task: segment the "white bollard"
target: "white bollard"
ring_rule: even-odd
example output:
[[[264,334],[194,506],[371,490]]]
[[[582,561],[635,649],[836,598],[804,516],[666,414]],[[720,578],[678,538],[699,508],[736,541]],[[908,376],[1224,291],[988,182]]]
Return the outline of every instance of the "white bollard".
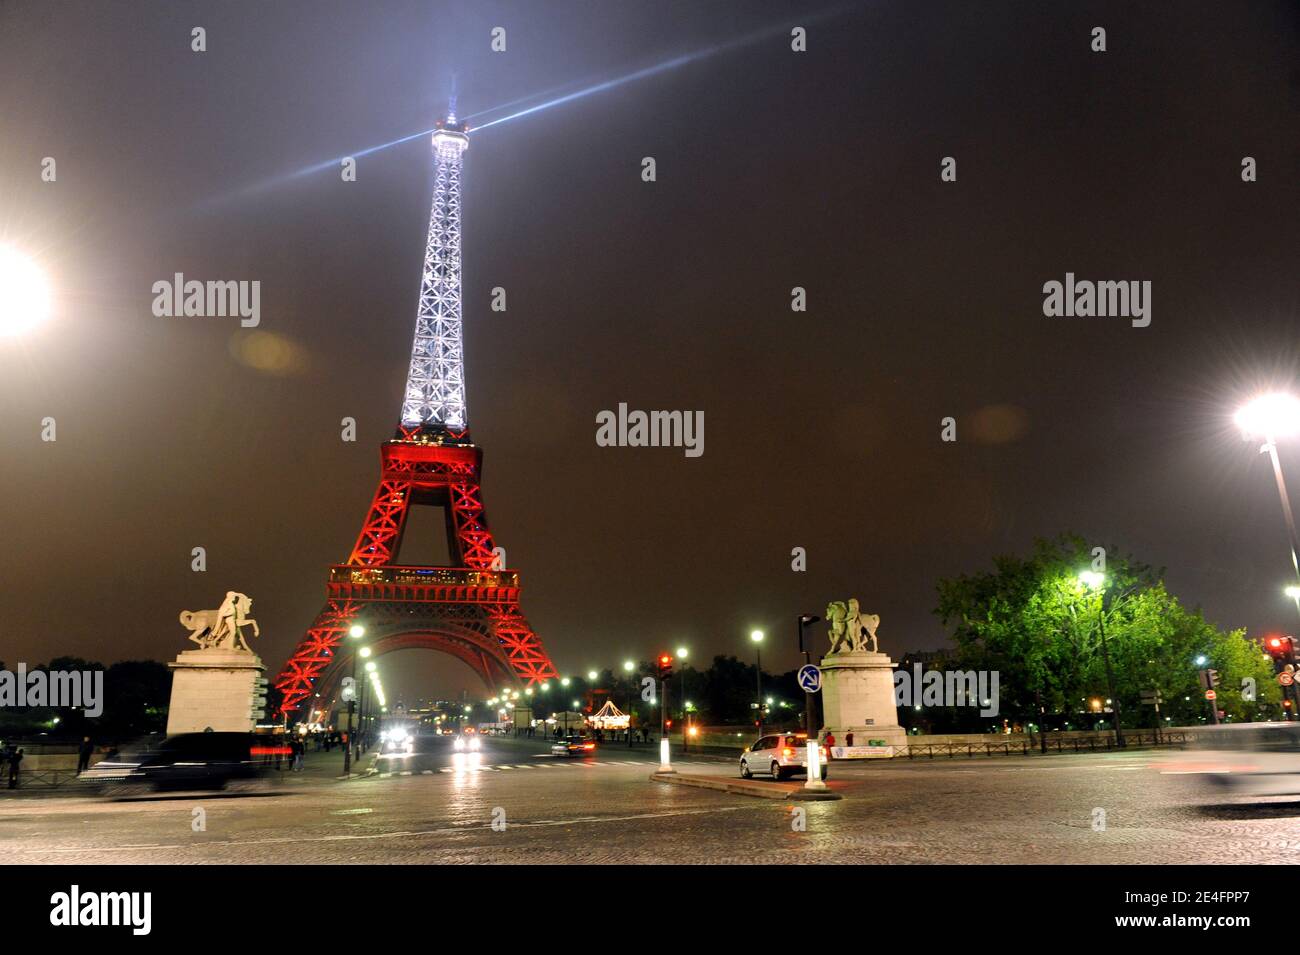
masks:
[[[658,772],[663,773],[671,773],[675,772],[672,767],[670,762],[669,741],[666,735],[661,737],[659,749],[660,751],[660,764]]]
[[[804,789],[819,791],[829,789],[821,778],[821,764],[820,747],[816,739],[809,739],[807,743],[807,756],[806,760],[807,778]]]

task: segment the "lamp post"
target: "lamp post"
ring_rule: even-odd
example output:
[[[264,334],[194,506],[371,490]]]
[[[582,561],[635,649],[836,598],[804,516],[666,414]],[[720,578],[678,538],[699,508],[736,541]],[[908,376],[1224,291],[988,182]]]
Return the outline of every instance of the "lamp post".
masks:
[[[685,681],[685,671],[684,666],[680,676],[682,705],[683,705],[682,721],[683,753],[688,750],[688,732],[689,716],[686,704],[687,691]],[[676,657],[683,662],[689,657],[689,650],[685,646],[681,646],[676,649]]]
[[[1296,584],[1300,586],[1300,544],[1297,540],[1297,531],[1277,451],[1276,437],[1293,435],[1300,426],[1300,400],[1287,393],[1270,393],[1257,398],[1239,410],[1234,420],[1241,429],[1245,439],[1260,438],[1264,441],[1259,452],[1269,454],[1289,537],[1293,570]],[[1300,590],[1297,590],[1297,608],[1300,609]]]
[[[1118,696],[1115,694],[1113,675],[1104,628],[1106,605],[1107,581],[1103,574],[1093,571],[1085,571],[1079,575],[1079,579],[1086,589],[1099,591],[1099,602],[1098,625],[1108,692],[1112,705],[1112,722],[1115,734],[1117,748],[1125,748],[1126,744],[1121,724],[1121,710]]]
[[[1300,544],[1277,450],[1276,438],[1294,435],[1300,426],[1300,399],[1286,392],[1275,392],[1260,396],[1241,408],[1233,418],[1242,431],[1244,439],[1259,438],[1263,441],[1258,453],[1268,453],[1272,467],[1288,534],[1295,584],[1286,589],[1287,596],[1291,596],[1300,614]],[[1300,702],[1300,689],[1293,686],[1290,691]],[[1300,719],[1300,714],[1294,714],[1291,719]],[[1214,712],[1217,718],[1217,701]]]
[[[353,650],[351,663],[352,695],[348,702],[348,737],[344,750],[344,767],[343,771],[345,776],[350,774],[352,749],[355,737],[354,721],[353,717],[355,712],[357,687],[356,683],[357,669],[357,656],[359,648]],[[348,634],[353,640],[365,637],[365,627],[358,624],[351,627]]]
[[[623,665],[624,671],[629,674],[629,686],[628,709],[627,713],[628,719],[626,734],[628,747],[631,748],[632,744],[632,733],[631,722],[633,711],[633,702],[635,691],[635,686],[630,675],[636,666],[632,660],[626,660]]]
[[[761,681],[761,643],[764,638],[763,632],[759,630],[753,630],[750,635],[751,641],[755,644],[756,654],[756,702],[758,721],[758,737],[763,737],[764,720]]]
[[[805,627],[821,620],[820,616],[809,614],[802,614],[797,618],[798,646],[805,659],[805,664],[811,664],[809,651],[805,648],[804,637]],[[811,692],[805,691],[805,732],[810,740],[815,740],[812,715],[813,705],[813,696]]]

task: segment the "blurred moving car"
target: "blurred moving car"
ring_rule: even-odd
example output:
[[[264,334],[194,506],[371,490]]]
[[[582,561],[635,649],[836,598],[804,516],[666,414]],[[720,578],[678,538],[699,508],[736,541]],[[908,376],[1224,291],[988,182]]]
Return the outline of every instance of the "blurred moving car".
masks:
[[[463,734],[456,736],[453,745],[454,750],[458,752],[477,752],[481,750],[481,741],[478,735],[469,730]]]
[[[1195,741],[1185,750],[1165,756],[1157,765],[1161,774],[1192,777],[1206,781],[1227,795],[1300,795],[1300,722],[1226,724],[1198,729]]]
[[[761,738],[743,752],[740,758],[740,776],[749,780],[755,773],[769,773],[776,782],[795,774],[807,772],[807,735],[802,733],[769,735]],[[821,761],[820,779],[825,780],[828,774],[827,753],[825,746],[819,746]]]
[[[289,744],[281,738],[234,732],[185,733],[167,737],[155,748],[130,751],[105,759],[83,773],[81,778],[96,785],[107,795],[124,795],[143,792],[205,789],[237,791],[263,791],[270,788],[278,760],[286,767],[291,755]]]
[[[411,755],[414,751],[415,736],[403,727],[396,727],[381,732],[381,739],[380,756],[402,756]]]
[[[573,756],[594,755],[596,744],[594,739],[585,736],[571,735],[558,741],[551,746],[551,754],[557,756]]]

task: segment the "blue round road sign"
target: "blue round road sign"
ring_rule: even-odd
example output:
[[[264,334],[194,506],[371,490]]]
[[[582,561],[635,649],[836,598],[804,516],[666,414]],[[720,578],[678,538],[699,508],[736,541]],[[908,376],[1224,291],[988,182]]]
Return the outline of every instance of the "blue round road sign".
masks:
[[[820,691],[822,678],[821,671],[816,665],[806,664],[798,670],[797,680],[801,688],[806,692],[815,693]]]

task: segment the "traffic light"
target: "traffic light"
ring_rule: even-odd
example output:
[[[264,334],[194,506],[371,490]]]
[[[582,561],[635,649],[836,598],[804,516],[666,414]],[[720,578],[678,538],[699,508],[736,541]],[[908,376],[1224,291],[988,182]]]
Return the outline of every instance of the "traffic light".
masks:
[[[1265,639],[1265,650],[1273,660],[1277,671],[1289,664],[1293,665],[1296,663],[1295,642],[1294,638],[1290,636],[1276,636]]]
[[[1215,669],[1209,669],[1207,672],[1211,690],[1218,687],[1220,683],[1220,677],[1219,672]]]
[[[671,677],[673,670],[673,658],[671,654],[667,653],[662,653],[658,658],[658,673],[662,680]]]

